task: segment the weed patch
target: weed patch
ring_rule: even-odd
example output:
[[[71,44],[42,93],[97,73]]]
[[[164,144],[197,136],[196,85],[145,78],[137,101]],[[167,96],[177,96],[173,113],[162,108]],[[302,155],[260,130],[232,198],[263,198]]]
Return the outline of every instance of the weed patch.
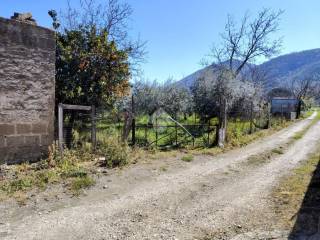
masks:
[[[160,171],[166,172],[168,170],[167,166],[161,166],[160,169]]]
[[[282,155],[280,154],[284,154],[284,153],[282,148],[275,148],[277,149],[273,149],[272,152],[272,153]]]
[[[27,192],[33,189],[37,189],[44,190],[51,184],[64,183],[70,186],[70,190],[74,193],[79,193],[81,188],[85,188],[93,185],[94,181],[89,174],[89,169],[86,168],[84,163],[86,163],[94,160],[95,156],[81,151],[65,150],[64,155],[60,157],[60,155],[53,145],[49,151],[49,158],[33,164],[24,163],[20,165],[11,166],[6,172],[4,178],[0,183],[0,199],[5,199],[8,197],[13,197],[20,201],[21,197],[18,196],[25,196]]]
[[[194,157],[193,155],[186,155],[182,157],[181,160],[186,162],[190,162],[193,161]]]
[[[74,195],[79,195],[81,193],[82,189],[85,189],[90,187],[94,185],[95,183],[94,179],[93,179],[89,176],[85,175],[87,176],[81,177],[77,177],[71,180],[70,187],[70,189]]]
[[[125,143],[118,143],[118,141],[111,137],[106,139],[105,139],[101,147],[100,148],[99,153],[103,155],[105,158],[106,167],[107,166],[111,168],[117,167],[121,167],[127,164],[129,160],[129,148],[127,144]]]

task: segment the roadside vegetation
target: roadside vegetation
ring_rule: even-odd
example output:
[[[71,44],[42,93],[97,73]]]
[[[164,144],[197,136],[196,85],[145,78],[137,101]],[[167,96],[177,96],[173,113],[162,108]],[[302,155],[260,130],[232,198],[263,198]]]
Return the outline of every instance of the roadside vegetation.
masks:
[[[269,9],[262,9],[256,17],[245,15],[238,24],[232,17],[228,17],[220,44],[208,54],[213,57],[207,60],[208,71],[202,76],[198,77],[191,86],[179,86],[170,78],[162,84],[146,80],[139,75],[140,65],[145,59],[145,42],[130,37],[129,22],[132,12],[130,5],[118,0],[109,0],[103,3],[93,0],[79,2],[80,9],[69,6],[65,12],[58,13],[54,9],[48,12],[52,20],[52,25],[56,32],[56,107],[59,103],[92,106],[97,110],[96,116],[92,118],[91,114],[67,111],[63,114],[63,122],[66,129],[65,134],[66,150],[62,157],[53,144],[49,152],[49,157],[37,163],[5,167],[3,179],[0,183],[0,195],[12,196],[17,193],[45,189],[52,184],[62,184],[74,195],[79,195],[83,189],[94,185],[97,165],[106,168],[121,168],[131,163],[167,157],[177,157],[186,162],[191,162],[195,154],[208,154],[213,155],[236,147],[240,147],[288,126],[291,122],[278,118],[270,118],[270,108],[267,95],[264,91],[266,80],[257,69],[246,68],[258,58],[274,56],[281,48],[281,40],[270,41],[271,36],[277,32],[282,11],[273,11]],[[303,98],[309,95],[309,91],[300,92],[309,81],[295,82],[294,92]],[[96,123],[97,148],[92,150],[91,135],[89,130],[93,126],[92,122]],[[138,80],[131,84],[132,76]]]
[[[136,153],[135,151],[129,151],[127,144],[119,145],[112,139],[108,139],[100,150],[96,152],[88,151],[87,149],[65,150],[62,157],[55,144],[49,148],[49,154],[48,158],[36,163],[25,163],[18,165],[5,166],[0,167],[3,174],[0,184],[0,199],[5,199],[8,197],[13,197],[19,199],[28,192],[35,191],[43,191],[52,185],[61,184],[69,194],[76,196],[80,195],[82,191],[94,185],[98,173],[97,170],[98,166],[111,168],[118,167],[122,167],[129,162],[129,154],[134,161]]]
[[[182,157],[181,160],[186,162],[190,162],[193,161],[194,157],[193,155],[186,155]]]
[[[292,172],[289,176],[284,177],[273,191],[272,195],[274,203],[274,208],[276,213],[279,217],[279,224],[280,224],[288,229],[293,229],[295,223],[296,223],[300,208],[304,205],[302,203],[310,184],[319,163],[320,157],[319,159],[320,153],[318,150],[317,152],[311,155],[307,161],[306,161]],[[308,198],[312,199],[312,196],[308,196]],[[309,211],[311,215],[313,211]]]
[[[84,189],[94,185],[95,181],[90,170],[86,165],[94,160],[94,155],[81,151],[66,150],[62,158],[53,145],[50,150],[50,154],[48,158],[37,163],[25,163],[13,166],[7,166],[1,170],[4,171],[4,179],[0,183],[0,198],[11,197],[15,197],[20,198],[25,193],[29,191],[38,190],[42,191],[52,184],[64,184],[67,190],[73,195],[79,195],[82,189]]]
[[[320,119],[320,111],[318,111],[316,110],[318,109],[314,109],[314,111],[312,111],[312,114],[311,111],[308,111],[306,115],[307,116],[311,116],[313,113],[315,111],[317,111],[317,114],[316,116],[307,127],[300,131],[296,133],[293,137],[294,140],[298,140],[302,138],[305,133],[309,130],[311,126],[318,122]]]
[[[96,171],[98,167],[107,168],[122,168],[129,164],[166,158],[175,158],[180,155],[182,161],[189,162],[193,161],[194,155],[203,154],[214,155],[233,148],[243,146],[259,138],[269,135],[282,128],[287,126],[291,123],[287,121],[274,121],[276,124],[270,129],[262,130],[249,134],[243,131],[243,134],[231,135],[230,141],[225,148],[213,147],[200,147],[195,148],[191,147],[180,149],[165,151],[159,150],[156,148],[143,149],[139,148],[130,148],[127,144],[118,142],[118,138],[113,135],[107,137],[103,136],[103,141],[100,141],[99,149],[93,153],[90,144],[78,149],[69,150],[65,150],[62,157],[56,146],[52,145],[49,150],[49,157],[37,163],[24,163],[19,165],[7,166],[1,168],[4,173],[3,179],[0,183],[0,199],[5,199],[9,197],[15,198],[21,203],[25,203],[27,192],[40,191],[44,191],[50,186],[59,184],[63,186],[68,193],[73,196],[77,196],[81,194],[83,190],[94,185],[96,178],[100,173]],[[241,130],[245,124],[238,122],[238,124],[231,125],[230,129],[231,133],[237,127]],[[160,170],[164,172],[167,171],[169,166],[163,166]]]

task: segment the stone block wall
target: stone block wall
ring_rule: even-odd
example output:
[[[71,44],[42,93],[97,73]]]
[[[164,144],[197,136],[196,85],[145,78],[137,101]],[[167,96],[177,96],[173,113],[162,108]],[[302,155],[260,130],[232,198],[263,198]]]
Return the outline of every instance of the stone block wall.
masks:
[[[54,140],[54,116],[55,62],[55,43],[54,32],[48,29],[26,23],[8,19],[0,18],[0,163],[15,163],[27,161],[36,161],[47,153],[48,147]]]

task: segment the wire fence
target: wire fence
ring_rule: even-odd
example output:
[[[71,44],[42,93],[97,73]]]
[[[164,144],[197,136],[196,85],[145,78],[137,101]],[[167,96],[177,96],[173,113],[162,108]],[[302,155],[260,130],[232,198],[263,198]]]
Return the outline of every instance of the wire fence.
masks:
[[[63,115],[61,120],[62,130],[62,136],[59,128],[60,139],[66,148],[80,148],[90,150],[101,147],[109,141],[117,141],[119,144],[125,140],[129,145],[147,148],[158,148],[162,149],[173,148],[181,148],[189,146],[196,147],[207,147],[214,146],[217,142],[218,117],[205,121],[195,114],[183,115],[178,115],[175,120],[167,114],[164,116],[160,114],[152,116],[134,116],[128,117],[125,112],[119,112],[114,110],[102,109],[97,109],[90,107],[82,108],[76,107],[72,108],[68,105],[62,105],[67,106],[62,109]],[[241,111],[232,111],[228,112],[228,117],[227,134],[236,138],[246,134],[251,134],[262,129],[266,129],[277,123],[285,121],[283,114],[273,119],[268,108],[261,108],[257,109],[249,108]],[[128,128],[130,133],[125,134]]]

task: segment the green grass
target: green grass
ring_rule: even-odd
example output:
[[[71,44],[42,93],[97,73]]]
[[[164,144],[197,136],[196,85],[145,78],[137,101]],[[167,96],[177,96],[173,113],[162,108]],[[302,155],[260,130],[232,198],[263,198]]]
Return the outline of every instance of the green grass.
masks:
[[[320,111],[318,111],[317,114],[314,119],[312,119],[311,123],[306,127],[302,130],[294,134],[293,138],[294,140],[298,140],[302,138],[305,134],[313,125],[319,121],[320,121]]]
[[[92,177],[85,175],[87,176],[81,177],[77,177],[72,179],[70,184],[70,188],[71,192],[75,195],[79,195],[83,189],[89,188],[95,184],[95,180],[91,178]]]
[[[186,155],[182,157],[181,160],[186,162],[190,162],[194,160],[194,156],[192,155]]]
[[[160,171],[166,172],[168,169],[168,167],[166,166],[161,166],[160,169]]]
[[[136,142],[137,146],[141,146],[148,147],[157,145],[160,149],[168,146],[174,147],[176,144],[176,129],[173,127],[165,127],[157,129],[150,127],[137,127],[142,124],[146,125],[149,120],[149,116],[146,115],[136,116],[136,122],[137,126],[136,131]],[[212,118],[210,121],[211,130],[208,137],[207,125],[205,123],[204,127],[187,127],[194,137],[194,143],[191,137],[187,134],[179,126],[177,129],[178,140],[177,141],[179,147],[194,146],[195,148],[202,147],[212,147],[215,142],[216,131],[215,126],[218,122],[217,118]],[[250,132],[250,121],[237,118],[228,120],[228,138],[231,145],[238,146],[244,145],[247,141],[246,137]],[[98,143],[102,143],[110,136],[116,136],[119,143],[121,139],[121,130],[123,126],[123,122],[117,122],[110,119],[108,120],[99,120],[97,123],[97,139]],[[75,130],[74,135],[75,145],[81,143],[81,147],[90,151],[91,149],[90,139],[91,137],[89,128],[86,130],[81,130],[81,133]],[[201,123],[199,117],[193,114],[184,118],[183,114],[178,116],[178,122],[184,125],[192,125]],[[282,119],[272,118],[272,128],[281,128],[285,126],[287,122]],[[170,121],[159,120],[158,125],[170,126],[176,125]],[[253,132],[261,130],[253,127]],[[130,144],[131,140],[131,135],[130,133],[128,141]],[[260,118],[255,121],[259,123],[261,119]],[[158,140],[156,143],[156,134],[158,136]],[[264,125],[261,122],[260,125]]]
[[[272,153],[279,154],[279,155],[284,154],[283,150],[280,148],[275,148],[277,149],[273,149],[272,152]]]
[[[4,199],[8,197],[20,196],[33,189],[45,190],[50,185],[60,183],[64,185],[69,185],[71,192],[78,195],[81,188],[86,188],[93,185],[94,181],[89,173],[89,169],[86,168],[86,164],[93,161],[94,156],[87,153],[66,150],[62,158],[55,150],[50,152],[49,158],[36,163],[30,164],[26,163],[19,165],[12,166],[2,181],[0,181],[0,199]]]

